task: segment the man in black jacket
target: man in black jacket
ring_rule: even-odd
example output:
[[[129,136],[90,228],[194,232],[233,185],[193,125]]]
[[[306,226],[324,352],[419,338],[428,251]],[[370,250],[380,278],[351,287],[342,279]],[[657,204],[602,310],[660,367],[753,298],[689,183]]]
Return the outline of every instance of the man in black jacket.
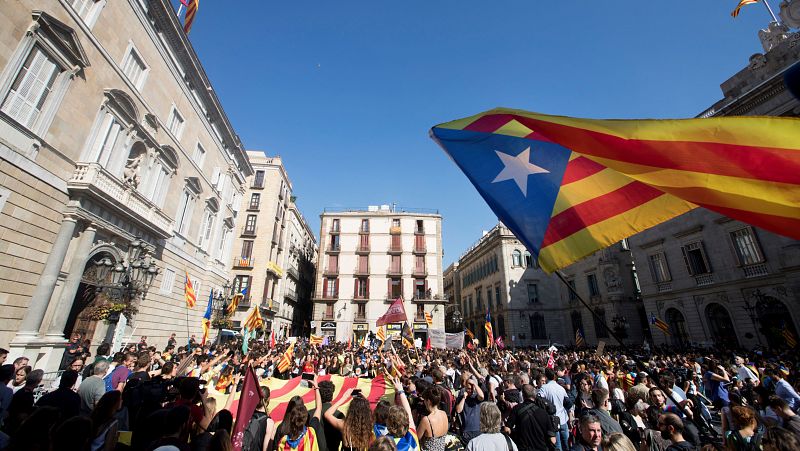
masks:
[[[537,395],[536,390],[532,385],[527,384],[522,387],[523,403],[515,405],[508,418],[507,423],[512,438],[520,451],[540,451],[551,450],[555,448],[557,432],[554,428],[549,416],[545,410],[536,405],[535,400]]]

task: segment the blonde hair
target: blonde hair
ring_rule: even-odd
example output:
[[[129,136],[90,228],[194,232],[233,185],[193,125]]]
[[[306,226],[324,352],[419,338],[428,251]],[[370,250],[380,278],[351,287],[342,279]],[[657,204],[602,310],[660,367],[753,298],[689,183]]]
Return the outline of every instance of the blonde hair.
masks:
[[[485,433],[499,433],[501,425],[501,414],[499,409],[495,403],[487,401],[480,404],[480,432]]]
[[[602,449],[606,451],[638,451],[634,445],[628,437],[621,433],[612,433],[603,439],[602,445]]]

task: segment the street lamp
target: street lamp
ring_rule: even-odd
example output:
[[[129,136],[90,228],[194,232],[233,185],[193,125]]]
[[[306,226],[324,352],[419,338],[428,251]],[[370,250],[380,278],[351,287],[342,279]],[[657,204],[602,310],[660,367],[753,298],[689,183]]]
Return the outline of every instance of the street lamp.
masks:
[[[744,303],[743,309],[747,312],[753,326],[755,334],[757,338],[759,345],[763,344],[762,343],[761,338],[757,325],[758,319],[756,312],[757,308],[757,304],[751,304],[748,297],[746,295],[743,299]],[[760,303],[763,299],[764,295],[758,289],[753,292],[753,296],[757,298]]]
[[[155,278],[160,271],[151,255],[151,249],[150,245],[137,237],[130,243],[127,253],[120,262],[114,265],[108,256],[95,262],[95,266],[98,278],[96,293],[105,295],[112,303],[107,319],[110,324],[104,341],[111,343],[113,348],[117,349],[117,345],[112,343],[121,315],[129,319],[136,313],[137,307],[134,303],[138,300],[143,299]]]
[[[218,337],[221,336],[222,330],[229,324],[228,313],[229,306],[233,296],[231,292],[232,284],[230,284],[226,281],[223,286],[221,291],[217,292],[214,298],[214,307],[215,317],[213,324],[218,330]]]
[[[616,335],[623,339],[628,337],[628,330],[630,326],[625,316],[619,315],[615,315],[612,319],[612,325]]]

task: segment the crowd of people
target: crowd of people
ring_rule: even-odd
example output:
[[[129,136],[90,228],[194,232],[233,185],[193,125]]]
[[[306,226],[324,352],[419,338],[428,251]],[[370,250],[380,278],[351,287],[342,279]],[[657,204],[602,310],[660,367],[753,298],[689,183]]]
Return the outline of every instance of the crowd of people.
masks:
[[[325,346],[311,345],[305,338],[293,342],[287,367],[279,365],[290,344],[252,341],[245,355],[239,342],[179,345],[174,333],[163,349],[148,345],[146,337],[112,354],[109,343],[100,344],[92,357],[88,345],[75,336],[65,351],[58,377],[45,379],[42,370],[33,370],[24,356],[6,364],[7,351],[0,350],[0,450],[231,450],[237,442],[246,451],[400,450],[405,451],[548,451],[674,451],[706,449],[800,451],[800,428],[797,355],[661,349],[605,350],[576,349],[407,349],[399,345],[334,343]],[[249,367],[260,381],[301,377],[315,399],[292,397],[281,418],[271,418],[270,388],[261,385],[262,400],[249,418],[236,418],[233,407]],[[357,389],[344,390],[324,375],[360,378],[383,377],[395,390],[381,400],[368,398]],[[234,436],[236,422],[242,422],[239,436]]]

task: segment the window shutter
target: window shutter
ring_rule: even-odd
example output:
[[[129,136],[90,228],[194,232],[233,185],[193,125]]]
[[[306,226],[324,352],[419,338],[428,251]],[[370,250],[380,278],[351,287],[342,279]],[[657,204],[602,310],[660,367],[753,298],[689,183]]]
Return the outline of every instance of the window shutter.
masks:
[[[694,275],[693,269],[692,269],[686,246],[682,246],[681,249],[687,271],[689,275]]]
[[[323,298],[327,296],[328,290],[328,280],[329,279],[325,278],[323,280]]]
[[[338,298],[339,292],[339,279],[337,278],[334,283],[334,296]]]
[[[212,174],[211,183],[212,185],[216,187],[219,181],[221,172],[220,167],[214,167]]]

